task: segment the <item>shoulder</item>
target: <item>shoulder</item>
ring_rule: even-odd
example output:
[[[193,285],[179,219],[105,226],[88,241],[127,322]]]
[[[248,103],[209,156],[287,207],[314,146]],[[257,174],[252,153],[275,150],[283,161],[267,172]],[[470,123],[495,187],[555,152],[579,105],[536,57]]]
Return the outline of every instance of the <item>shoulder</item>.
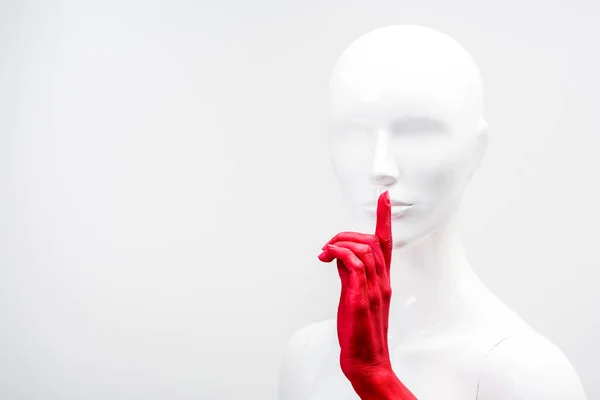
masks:
[[[546,338],[536,333],[522,333],[510,337],[497,344],[490,352],[486,358],[480,374],[478,386],[478,400],[536,400],[540,399],[549,400],[586,400],[587,398],[577,374],[568,359],[559,348]]]
[[[310,391],[323,361],[335,348],[337,344],[336,323],[334,319],[330,319],[310,324],[299,329],[290,337],[285,350],[279,374],[279,399],[286,400],[306,399],[310,395]]]

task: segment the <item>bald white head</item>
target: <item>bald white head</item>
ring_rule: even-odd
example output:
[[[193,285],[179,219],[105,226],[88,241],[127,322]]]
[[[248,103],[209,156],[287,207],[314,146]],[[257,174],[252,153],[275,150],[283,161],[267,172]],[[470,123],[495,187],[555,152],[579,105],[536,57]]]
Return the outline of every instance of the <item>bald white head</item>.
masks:
[[[466,184],[477,166],[485,150],[487,131],[483,115],[483,90],[479,71],[473,59],[463,47],[450,37],[433,29],[414,25],[402,25],[378,28],[356,39],[342,54],[334,67],[330,81],[331,129],[330,139],[333,163],[346,199],[357,215],[375,217],[371,210],[380,191],[389,190],[392,202],[397,202],[398,206],[392,210],[395,218],[393,226],[395,241],[398,246],[432,232],[444,222],[455,210]]]
[[[411,25],[394,25],[373,30],[354,41],[340,56],[330,78],[330,94],[334,112],[345,112],[349,106],[348,102],[359,100],[366,102],[381,100],[386,96],[400,95],[409,101],[404,105],[404,111],[408,114],[420,105],[426,105],[429,112],[460,114],[461,118],[471,121],[481,118],[483,111],[483,90],[479,70],[473,59],[463,47],[447,35],[427,27]]]

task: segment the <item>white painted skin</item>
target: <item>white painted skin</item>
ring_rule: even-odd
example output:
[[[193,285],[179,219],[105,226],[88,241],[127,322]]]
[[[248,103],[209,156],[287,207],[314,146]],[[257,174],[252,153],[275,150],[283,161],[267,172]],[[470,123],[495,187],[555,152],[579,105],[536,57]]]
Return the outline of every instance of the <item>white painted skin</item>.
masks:
[[[391,270],[393,291],[389,325],[389,349],[394,372],[419,400],[585,400],[586,396],[579,379],[571,364],[557,347],[530,327],[488,290],[474,274],[466,258],[458,228],[458,213],[461,197],[487,146],[487,125],[483,117],[483,90],[478,68],[466,50],[448,36],[429,28],[405,25],[376,29],[357,39],[341,55],[332,73],[330,84],[331,116],[330,143],[332,161],[343,195],[360,231],[373,234],[375,222],[374,208],[379,194],[388,189],[392,203],[394,247]],[[296,332],[289,341],[280,372],[279,400],[346,400],[358,398],[340,369],[336,325],[333,319],[309,325]]]

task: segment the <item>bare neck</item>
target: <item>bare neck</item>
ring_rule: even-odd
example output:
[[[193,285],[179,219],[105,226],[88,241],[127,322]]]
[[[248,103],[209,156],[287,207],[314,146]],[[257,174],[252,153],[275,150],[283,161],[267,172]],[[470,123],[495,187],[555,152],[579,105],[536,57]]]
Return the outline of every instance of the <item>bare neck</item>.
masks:
[[[459,230],[458,213],[456,213],[447,222],[434,232],[417,242],[393,249],[391,271],[392,297],[390,309],[389,334],[392,340],[397,343],[410,342],[433,333],[447,325],[448,321],[460,314],[463,303],[461,299],[461,288],[464,282],[477,280],[467,260]]]

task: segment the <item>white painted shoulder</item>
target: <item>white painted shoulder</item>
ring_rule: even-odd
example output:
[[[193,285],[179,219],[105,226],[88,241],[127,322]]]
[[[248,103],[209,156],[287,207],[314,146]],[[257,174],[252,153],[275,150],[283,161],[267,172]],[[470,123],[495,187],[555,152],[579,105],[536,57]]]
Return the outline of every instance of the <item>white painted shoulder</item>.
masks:
[[[322,362],[333,349],[337,342],[335,320],[331,319],[310,324],[298,330],[291,336],[284,354],[279,376],[278,395],[278,400],[304,400],[308,398]]]
[[[517,334],[504,340],[492,349],[485,361],[479,379],[477,400],[586,400],[587,398],[581,383],[573,367],[567,358],[558,347],[540,334]]]

